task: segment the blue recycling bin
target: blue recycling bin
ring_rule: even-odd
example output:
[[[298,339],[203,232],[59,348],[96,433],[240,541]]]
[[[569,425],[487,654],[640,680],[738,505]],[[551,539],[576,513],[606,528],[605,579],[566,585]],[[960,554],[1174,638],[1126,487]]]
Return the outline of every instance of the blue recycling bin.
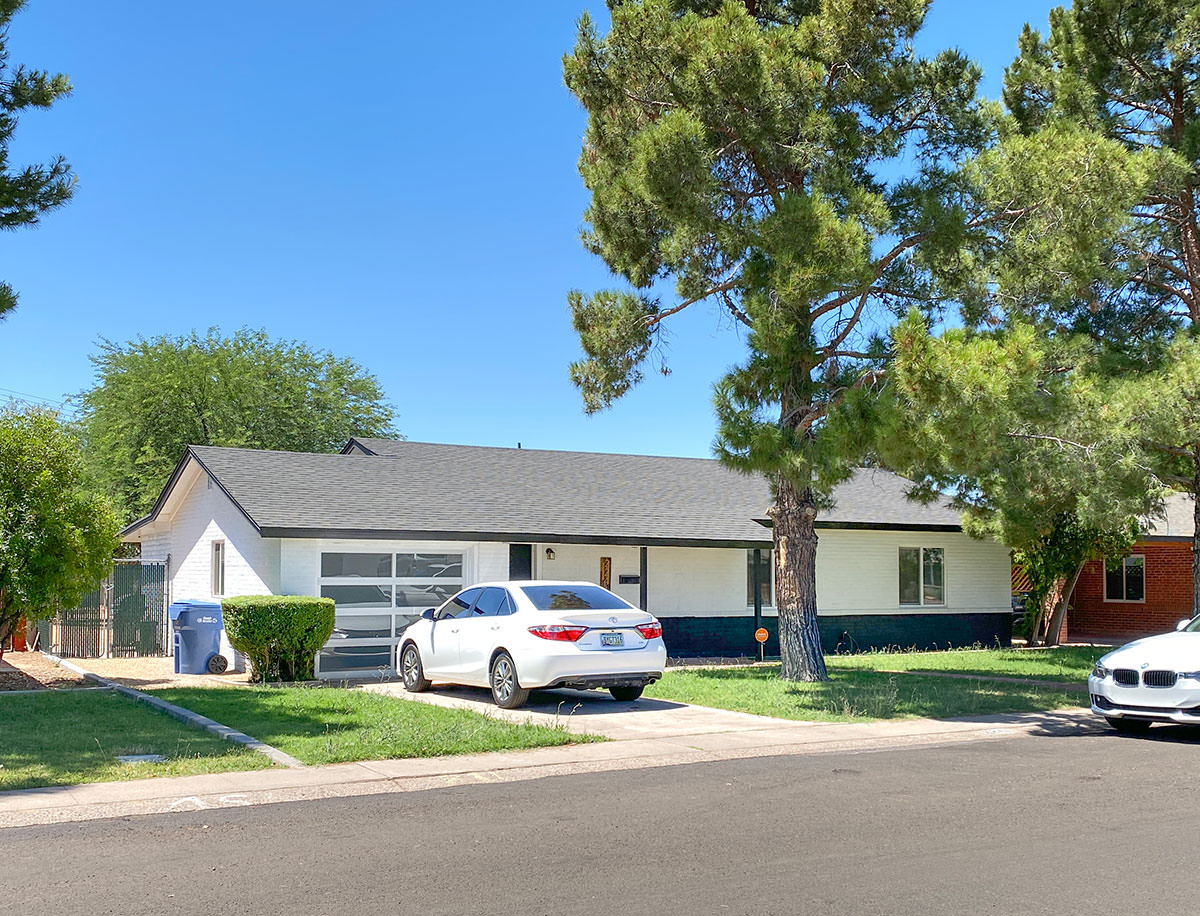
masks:
[[[178,674],[204,674],[209,672],[209,663],[212,658],[220,655],[220,637],[223,626],[220,603],[197,601],[177,601],[170,605],[169,610],[174,636],[174,671]]]

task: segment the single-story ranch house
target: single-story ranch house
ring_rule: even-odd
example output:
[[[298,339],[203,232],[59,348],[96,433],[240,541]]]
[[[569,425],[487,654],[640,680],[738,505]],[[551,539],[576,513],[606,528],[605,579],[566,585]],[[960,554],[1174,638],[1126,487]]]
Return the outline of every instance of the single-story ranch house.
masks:
[[[668,652],[674,656],[752,655],[756,594],[770,637],[766,653],[777,654],[772,578],[769,486],[764,479],[734,473],[713,460],[463,446],[353,438],[341,454],[315,454],[193,446],[186,451],[149,515],[126,528],[125,540],[140,543],[143,558],[168,559],[171,600],[216,598],[241,594],[320,594],[337,602],[337,629],[318,659],[318,674],[326,678],[359,675],[391,668],[398,635],[422,611],[474,582],[528,578],[596,581],[662,619]],[[1003,545],[965,536],[956,513],[945,507],[920,505],[906,499],[907,481],[883,470],[861,469],[836,491],[836,507],[819,517],[818,596],[821,635],[827,652],[890,645],[930,647],[1010,642],[1010,553]]]

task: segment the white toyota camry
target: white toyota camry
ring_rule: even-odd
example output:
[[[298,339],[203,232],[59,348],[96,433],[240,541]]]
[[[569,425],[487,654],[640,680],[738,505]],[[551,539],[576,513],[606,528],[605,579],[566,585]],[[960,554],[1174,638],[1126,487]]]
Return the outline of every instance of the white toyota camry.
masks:
[[[1180,621],[1176,632],[1140,639],[1102,656],[1096,664],[1088,682],[1092,710],[1105,718],[1117,730],[1125,732],[1144,732],[1155,722],[1200,725],[1200,616],[1190,621]]]
[[[408,692],[427,690],[432,681],[490,688],[496,704],[507,709],[522,706],[532,688],[607,688],[616,700],[635,701],[647,685],[661,678],[667,657],[659,621],[601,586],[585,582],[528,581],[484,583],[464,590],[436,609],[428,609],[407,629],[397,648],[397,668]]]

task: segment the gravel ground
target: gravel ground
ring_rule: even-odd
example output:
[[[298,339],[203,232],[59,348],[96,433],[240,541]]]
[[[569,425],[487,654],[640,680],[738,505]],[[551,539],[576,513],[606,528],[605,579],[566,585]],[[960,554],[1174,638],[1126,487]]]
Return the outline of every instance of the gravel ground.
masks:
[[[5,653],[3,662],[0,662],[0,691],[17,690],[70,688],[90,686],[86,679],[48,660],[40,652],[27,651]]]
[[[171,687],[222,686],[242,686],[250,681],[247,673],[228,673],[221,675],[178,675],[174,673],[174,658],[106,658],[101,659],[75,659],[74,663],[87,670],[106,678],[136,689],[151,689]]]
[[[175,675],[173,658],[94,658],[90,659],[70,659],[72,663],[86,670],[136,689],[148,689],[189,686],[240,686],[250,682],[246,673],[231,673],[223,675]],[[39,652],[8,652],[0,664],[0,691],[94,686],[94,683],[50,661]]]

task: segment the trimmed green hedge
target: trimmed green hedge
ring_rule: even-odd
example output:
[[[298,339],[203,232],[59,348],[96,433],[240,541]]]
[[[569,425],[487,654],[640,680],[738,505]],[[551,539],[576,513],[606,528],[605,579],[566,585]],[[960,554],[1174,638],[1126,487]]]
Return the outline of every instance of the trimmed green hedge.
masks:
[[[308,596],[265,596],[241,596],[224,599],[222,605],[224,624],[230,643],[250,660],[252,678],[263,681],[273,680],[292,681],[313,679],[315,655],[329,638],[334,628],[335,608],[333,599]]]

